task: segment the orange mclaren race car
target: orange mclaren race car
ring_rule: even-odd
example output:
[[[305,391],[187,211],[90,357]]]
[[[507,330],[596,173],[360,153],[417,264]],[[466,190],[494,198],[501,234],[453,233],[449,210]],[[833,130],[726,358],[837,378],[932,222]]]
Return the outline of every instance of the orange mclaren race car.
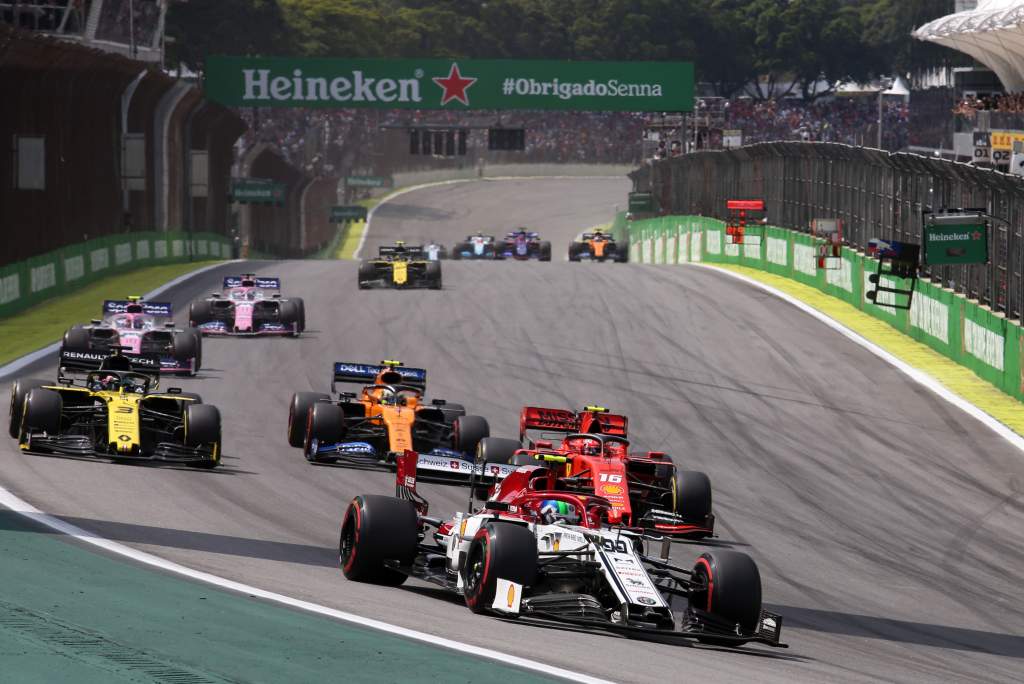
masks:
[[[333,395],[310,392],[294,393],[290,407],[288,429],[289,445],[301,448],[309,462],[343,461],[368,465],[393,465],[396,457],[409,449],[419,454],[419,468],[427,475],[468,480],[474,473],[473,456],[481,439],[489,435],[489,425],[483,417],[467,415],[463,406],[438,399],[425,401],[426,373],[424,369],[406,367],[396,361],[384,361],[379,365],[335,362],[331,390]],[[505,475],[515,469],[513,465],[489,467],[487,479]],[[360,392],[336,392],[336,383],[364,384]]]
[[[613,236],[599,228],[591,232],[584,232],[581,236],[580,240],[570,243],[568,255],[569,261],[580,261],[584,259],[595,261],[604,261],[609,260],[617,262],[628,262],[628,246],[616,241]]]
[[[490,437],[480,441],[477,460],[481,463],[535,464],[539,461],[563,464],[558,486],[568,491],[587,493],[602,497],[611,503],[608,523],[656,531],[669,535],[697,539],[712,536],[714,531],[711,485],[706,473],[678,469],[669,455],[662,452],[630,452],[627,436],[628,420],[625,416],[609,413],[604,407],[588,406],[578,412],[551,408],[527,407],[522,410],[520,420],[520,441]]]

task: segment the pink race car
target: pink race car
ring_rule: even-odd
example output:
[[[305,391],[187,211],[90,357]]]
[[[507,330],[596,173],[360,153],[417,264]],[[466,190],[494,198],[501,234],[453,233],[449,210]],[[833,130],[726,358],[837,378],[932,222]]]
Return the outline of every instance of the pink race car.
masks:
[[[108,354],[111,350],[120,349],[135,355],[157,356],[160,360],[161,372],[193,376],[200,368],[202,361],[202,341],[200,332],[196,328],[178,329],[173,322],[171,303],[143,301],[140,297],[129,297],[124,300],[105,300],[103,307],[103,319],[93,319],[90,324],[73,326],[64,334],[61,351],[72,354],[89,353]]]
[[[305,328],[304,302],[301,298],[283,299],[280,294],[281,280],[275,277],[259,277],[254,274],[224,277],[222,293],[213,293],[207,298],[193,302],[190,307],[190,324],[206,335],[229,335],[242,336],[279,335],[298,336]]]

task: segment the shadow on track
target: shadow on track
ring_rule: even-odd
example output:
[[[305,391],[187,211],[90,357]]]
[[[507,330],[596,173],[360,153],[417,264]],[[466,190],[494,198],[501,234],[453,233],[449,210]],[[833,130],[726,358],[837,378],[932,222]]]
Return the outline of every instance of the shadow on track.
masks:
[[[142,544],[258,559],[296,563],[317,567],[337,567],[337,549],[301,544],[271,541],[233,536],[92,519],[61,516],[61,520],[81,528],[97,537],[128,544]],[[25,531],[25,519],[10,511],[0,511],[0,529],[18,531]],[[33,526],[36,532],[59,534],[55,531],[42,526]]]
[[[784,627],[855,637],[878,639],[891,642],[914,644],[952,650],[974,652],[1024,659],[1024,636],[856,614],[825,610],[766,604],[765,609],[784,615]]]

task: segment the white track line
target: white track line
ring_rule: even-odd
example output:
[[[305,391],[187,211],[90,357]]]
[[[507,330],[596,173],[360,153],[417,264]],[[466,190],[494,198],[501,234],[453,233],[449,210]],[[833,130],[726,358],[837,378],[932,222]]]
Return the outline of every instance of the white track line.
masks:
[[[849,328],[793,296],[752,278],[736,272],[719,268],[711,264],[691,263],[687,265],[709,269],[739,280],[774,295],[810,315],[893,366],[916,382],[985,425],[1017,449],[1024,452],[1024,438],[1013,431],[997,419],[945,387],[934,377],[908,364]]]
[[[469,655],[497,661],[515,667],[561,678],[591,684],[611,684],[605,680],[527,659],[417,631],[268,591],[187,567],[159,557],[95,535],[74,525],[42,512],[0,486],[0,504],[29,519],[82,542],[90,544],[140,563],[224,589],[391,634]]]
[[[5,377],[22,369],[49,355],[54,354],[58,351],[61,343],[57,341],[43,348],[25,355],[0,367],[0,378]],[[204,267],[178,277],[143,295],[144,300],[158,296],[168,289],[203,273],[226,264],[236,263],[242,260],[228,260]]]
[[[352,260],[359,260],[361,252],[364,246],[370,227],[373,215],[379,207],[398,196],[417,190],[441,186],[485,181],[532,180],[556,180],[575,179],[584,180],[607,179],[616,179],[621,177],[615,175],[603,176],[599,175],[593,176],[556,176],[503,176],[456,179],[430,182],[411,186],[397,190],[383,197],[368,213],[359,242],[353,253]]]

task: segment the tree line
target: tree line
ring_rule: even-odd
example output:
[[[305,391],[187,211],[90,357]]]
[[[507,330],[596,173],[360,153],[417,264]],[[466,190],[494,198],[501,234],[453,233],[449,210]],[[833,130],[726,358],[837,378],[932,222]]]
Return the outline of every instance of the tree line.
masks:
[[[931,66],[969,63],[961,53],[911,38],[912,29],[953,11],[954,0],[191,0],[186,3],[172,3],[167,20],[170,60],[201,71],[206,54],[330,57],[420,57],[694,61],[699,81],[708,84],[717,95],[732,96],[745,93],[761,99],[799,93],[811,99],[817,81],[866,80],[879,75],[914,72]]]

